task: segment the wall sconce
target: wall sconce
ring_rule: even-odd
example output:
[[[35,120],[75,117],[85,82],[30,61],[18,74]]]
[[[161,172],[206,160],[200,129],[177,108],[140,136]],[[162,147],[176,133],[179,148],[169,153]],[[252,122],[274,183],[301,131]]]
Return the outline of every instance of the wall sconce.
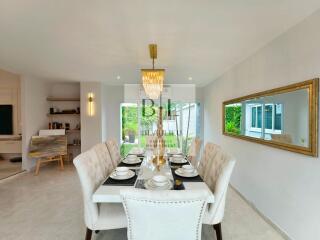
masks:
[[[91,91],[89,94],[88,92],[88,115],[90,116],[94,116],[95,112],[94,111],[94,95]]]

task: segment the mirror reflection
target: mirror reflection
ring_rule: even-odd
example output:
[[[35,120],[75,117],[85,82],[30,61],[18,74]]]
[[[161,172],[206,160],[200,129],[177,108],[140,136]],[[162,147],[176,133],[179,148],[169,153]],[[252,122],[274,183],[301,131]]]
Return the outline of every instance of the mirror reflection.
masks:
[[[304,88],[294,91],[249,99],[225,105],[225,132],[230,134],[262,139],[269,141],[277,142],[304,147],[308,147],[310,143],[309,142],[309,88]]]

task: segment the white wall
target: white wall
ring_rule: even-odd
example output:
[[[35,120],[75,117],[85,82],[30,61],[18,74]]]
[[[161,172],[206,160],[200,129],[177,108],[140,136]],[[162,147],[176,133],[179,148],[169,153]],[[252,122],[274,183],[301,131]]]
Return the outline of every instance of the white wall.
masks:
[[[101,103],[102,99],[101,95],[102,91],[102,84],[99,82],[80,82],[81,114],[81,152],[86,151],[96,144],[102,142],[102,126]],[[95,95],[93,100],[94,106],[94,115],[89,117],[88,110],[88,93],[92,93],[91,92]]]
[[[119,86],[103,85],[102,99],[102,137],[103,141],[110,139],[115,139],[119,144],[121,139],[120,130],[121,125],[120,122],[120,104],[123,103],[124,97],[124,86]]]
[[[204,129],[205,142],[212,141],[221,145],[235,155],[238,160],[231,182],[235,187],[265,215],[269,218],[293,239],[298,240],[320,239],[320,186],[320,163],[319,158],[314,158],[229,137],[222,135],[222,102],[226,100],[265,90],[287,85],[320,76],[320,33],[319,29],[320,17],[320,11],[317,12],[289,31],[273,41],[250,58],[230,70],[204,89]]]
[[[32,135],[38,135],[39,129],[48,128],[48,120],[47,116],[48,110],[48,104],[46,100],[49,93],[50,86],[47,82],[42,79],[26,76],[21,76],[21,99],[22,133],[22,168],[26,170],[31,170],[35,165],[35,159],[29,159],[27,155],[29,147],[30,140]]]

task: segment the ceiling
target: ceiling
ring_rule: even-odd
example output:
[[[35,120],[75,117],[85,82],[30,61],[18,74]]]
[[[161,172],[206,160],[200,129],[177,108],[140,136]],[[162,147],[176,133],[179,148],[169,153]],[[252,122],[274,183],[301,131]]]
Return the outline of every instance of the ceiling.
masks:
[[[158,43],[158,58],[155,67],[166,68],[166,83],[192,83],[204,85],[218,77],[231,67],[252,54],[271,40],[308,16],[320,7],[320,0],[173,0],[119,0],[30,0],[26,1],[16,0],[0,0],[0,68],[21,74],[37,76],[52,80],[95,81],[103,81],[111,84],[138,83],[140,78],[140,68],[152,67],[147,45],[151,43]]]

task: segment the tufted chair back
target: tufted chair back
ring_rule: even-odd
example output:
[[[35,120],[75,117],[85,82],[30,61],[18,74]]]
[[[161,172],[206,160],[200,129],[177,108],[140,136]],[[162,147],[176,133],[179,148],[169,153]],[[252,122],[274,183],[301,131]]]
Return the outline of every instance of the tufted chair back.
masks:
[[[227,191],[231,175],[236,161],[233,156],[232,156],[223,150],[217,145],[210,143],[208,143],[206,147],[208,152],[207,153],[208,158],[204,170],[201,174],[204,180],[214,194],[215,198],[214,204],[208,204],[208,211],[205,215],[205,223],[210,224],[216,224],[221,222],[223,218],[224,214],[225,203]]]
[[[98,157],[96,153],[93,149],[91,149],[77,156],[73,161],[77,171],[80,181],[82,189],[84,205],[84,214],[86,226],[90,229],[94,229],[94,225],[98,218],[99,212],[98,204],[92,202],[92,195],[100,185],[107,175],[107,167],[102,167],[101,162]]]
[[[204,180],[209,173],[210,175],[210,169],[209,171],[208,164],[212,161],[210,160],[214,159],[218,152],[221,151],[221,147],[215,144],[209,142],[209,143],[206,144],[202,154],[202,156],[198,170],[200,175]]]
[[[108,140],[106,143],[108,149],[114,166],[117,166],[121,161],[121,156],[119,147],[116,141],[114,140]]]
[[[175,239],[192,240],[200,240],[201,238],[202,219],[205,208],[208,195],[208,192],[201,190],[175,191],[152,191],[137,189],[126,189],[121,191],[121,194],[128,222],[128,228],[127,232],[128,240],[171,240]]]
[[[188,153],[188,159],[192,165],[196,167],[201,147],[202,142],[200,138],[196,137],[197,138],[193,138],[193,139],[190,146]]]
[[[105,143],[101,143],[97,144],[92,148],[95,152],[97,156],[101,167],[103,167],[105,171],[106,175],[105,177],[107,177],[113,170],[117,165],[114,166],[113,161],[112,163],[111,157],[109,153],[108,149]]]

